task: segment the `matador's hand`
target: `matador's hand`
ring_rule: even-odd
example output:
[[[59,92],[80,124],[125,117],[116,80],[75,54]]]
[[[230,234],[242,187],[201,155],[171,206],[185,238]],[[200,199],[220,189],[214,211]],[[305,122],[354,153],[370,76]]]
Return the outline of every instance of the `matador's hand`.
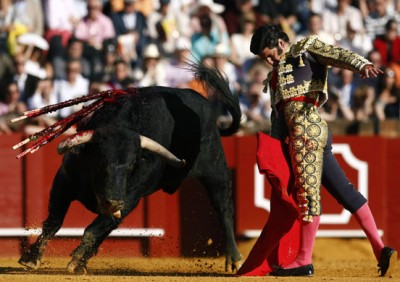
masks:
[[[383,71],[381,69],[377,68],[373,65],[366,65],[361,71],[360,73],[360,77],[363,78],[373,78],[378,76],[378,75],[383,73]]]

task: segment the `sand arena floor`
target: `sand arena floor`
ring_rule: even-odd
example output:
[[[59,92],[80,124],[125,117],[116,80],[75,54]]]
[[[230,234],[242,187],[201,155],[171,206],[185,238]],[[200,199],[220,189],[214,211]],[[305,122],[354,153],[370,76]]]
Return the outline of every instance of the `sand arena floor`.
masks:
[[[17,263],[18,258],[0,258],[0,281],[32,281],[36,282],[53,281],[131,281],[139,282],[144,281],[192,281],[196,282],[221,281],[313,281],[400,281],[400,271],[398,265],[394,277],[379,277],[377,271],[377,265],[369,244],[365,239],[317,239],[315,248],[313,261],[315,269],[315,277],[299,278],[253,277],[235,277],[224,272],[224,258],[113,258],[102,256],[100,253],[89,261],[88,268],[88,275],[80,276],[66,274],[65,267],[69,261],[69,257],[43,257],[42,266],[38,271],[27,271]],[[255,241],[251,240],[244,243],[239,243],[240,252],[246,257]]]

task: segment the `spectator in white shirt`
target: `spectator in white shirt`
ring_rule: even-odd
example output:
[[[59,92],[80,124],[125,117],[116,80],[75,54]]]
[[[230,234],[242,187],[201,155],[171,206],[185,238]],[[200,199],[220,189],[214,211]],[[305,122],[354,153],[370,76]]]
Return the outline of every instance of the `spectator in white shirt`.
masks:
[[[83,77],[81,73],[82,70],[80,60],[73,60],[68,62],[67,67],[67,80],[54,80],[54,89],[57,96],[57,101],[61,102],[79,97],[88,94],[89,90],[89,80]],[[82,105],[81,104],[71,107],[67,107],[59,110],[59,117],[64,118],[77,111],[81,109]]]
[[[46,39],[50,42],[53,36],[61,36],[61,45],[66,46],[70,37],[72,36],[74,29],[78,23],[81,18],[81,13],[76,4],[75,0],[45,0],[44,8],[45,14],[46,25],[47,25]]]
[[[363,19],[361,11],[357,8],[351,5],[351,0],[338,0],[338,6],[334,11],[328,10],[322,13],[323,25],[323,30],[333,35],[336,41],[338,41],[347,36],[347,25],[350,20],[352,24],[352,27],[360,32],[364,32],[364,26]]]

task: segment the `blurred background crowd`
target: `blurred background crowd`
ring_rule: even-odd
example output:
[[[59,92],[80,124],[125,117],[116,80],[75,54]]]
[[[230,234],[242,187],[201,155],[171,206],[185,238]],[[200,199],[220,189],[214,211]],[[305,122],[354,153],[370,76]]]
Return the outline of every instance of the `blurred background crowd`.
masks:
[[[79,109],[78,107],[67,108],[32,120],[13,123],[9,121],[26,111],[103,90],[154,85],[195,89],[213,102],[213,94],[206,92],[193,76],[187,62],[201,61],[216,67],[224,73],[229,80],[232,91],[239,95],[243,114],[240,134],[254,134],[259,130],[268,132],[271,112],[269,93],[263,93],[264,82],[270,67],[249,52],[251,34],[257,26],[271,23],[280,25],[292,42],[309,35],[318,35],[320,39],[328,43],[350,49],[366,57],[378,67],[384,69],[384,74],[375,79],[361,80],[358,75],[346,70],[329,68],[329,100],[320,110],[325,119],[331,123],[333,133],[366,135],[395,134],[399,131],[400,107],[400,0],[169,0],[0,0],[0,135],[22,130],[29,134],[62,118]],[[223,109],[219,109],[221,125],[229,119]]]

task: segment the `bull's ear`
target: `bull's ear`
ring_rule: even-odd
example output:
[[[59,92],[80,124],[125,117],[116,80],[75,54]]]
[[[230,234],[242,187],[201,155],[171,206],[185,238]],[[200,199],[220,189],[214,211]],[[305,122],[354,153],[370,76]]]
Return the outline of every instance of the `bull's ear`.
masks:
[[[91,141],[93,136],[94,132],[93,130],[89,130],[85,131],[81,131],[67,138],[61,142],[60,143],[57,148],[57,151],[60,155],[64,153],[68,150],[75,146],[86,143]]]

